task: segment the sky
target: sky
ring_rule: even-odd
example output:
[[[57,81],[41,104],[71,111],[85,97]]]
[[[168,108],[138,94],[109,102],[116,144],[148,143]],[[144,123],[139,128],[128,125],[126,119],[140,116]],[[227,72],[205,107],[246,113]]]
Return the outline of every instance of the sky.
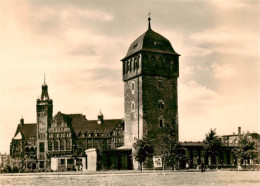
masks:
[[[10,1],[0,0],[0,152],[9,152],[9,146],[19,122],[23,116],[25,123],[36,123],[36,100],[40,95],[45,73],[50,95],[54,105],[54,115],[59,111],[67,114],[72,113],[83,113],[89,119],[96,119],[100,109],[104,115],[105,119],[120,119],[124,117],[124,102],[121,59],[125,57],[129,46],[135,39],[146,31],[148,26],[147,17],[149,10],[151,11],[151,23],[152,29],[169,39],[175,51],[180,54],[180,76],[178,80],[179,128],[180,141],[202,141],[209,129],[216,129],[218,135],[232,134],[240,126],[243,131],[260,132],[260,71],[260,1],[221,1],[201,0],[197,1],[165,0],[146,1],[142,0],[122,1],[117,0],[97,1],[66,1],[24,0]]]

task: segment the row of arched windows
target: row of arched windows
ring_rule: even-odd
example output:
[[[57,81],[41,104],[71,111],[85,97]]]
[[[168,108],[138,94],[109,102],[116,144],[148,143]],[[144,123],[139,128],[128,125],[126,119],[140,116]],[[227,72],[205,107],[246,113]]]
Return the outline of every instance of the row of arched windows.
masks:
[[[164,58],[161,56],[157,57],[153,56],[144,55],[142,58],[144,68],[153,68],[169,70],[176,70],[178,68],[178,64],[177,63],[175,64],[173,60],[169,58],[168,57]]]
[[[123,73],[124,75],[128,73],[132,72],[139,69],[140,65],[140,57],[139,55],[135,57],[124,62],[123,65]]]

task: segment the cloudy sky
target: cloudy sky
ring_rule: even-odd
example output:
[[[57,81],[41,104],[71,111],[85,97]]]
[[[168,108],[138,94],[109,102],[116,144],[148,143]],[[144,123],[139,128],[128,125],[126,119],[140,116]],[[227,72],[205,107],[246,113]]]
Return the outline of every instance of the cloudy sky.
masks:
[[[88,119],[95,119],[101,108],[105,118],[123,118],[123,89],[121,59],[125,56],[129,46],[136,38],[147,30],[147,13],[151,9],[152,29],[170,40],[175,51],[181,54],[180,60],[179,95],[179,113],[180,141],[202,140],[210,128],[216,128],[219,135],[230,134],[237,131],[237,127],[241,126],[243,131],[260,132],[259,98],[260,78],[259,66],[260,58],[260,5],[259,1],[168,1],[108,1],[46,1],[42,0],[24,1],[10,1],[0,0],[0,152],[9,152],[9,145],[21,117],[24,117],[26,123],[36,123],[36,99],[40,97],[44,73],[49,87],[49,94],[54,102],[54,115],[59,111],[66,113],[84,113]]]

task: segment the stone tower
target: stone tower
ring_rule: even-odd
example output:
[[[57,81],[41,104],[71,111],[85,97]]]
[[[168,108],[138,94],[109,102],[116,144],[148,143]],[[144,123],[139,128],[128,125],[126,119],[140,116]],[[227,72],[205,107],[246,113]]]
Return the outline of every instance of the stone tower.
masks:
[[[45,83],[45,80],[43,86],[42,84],[42,89],[41,98],[37,100],[36,108],[37,110],[37,158],[39,165],[38,163],[39,168],[45,168],[49,166],[47,161],[48,136],[48,128],[49,126],[50,128],[53,111],[53,103],[48,94],[48,87]]]
[[[148,21],[148,30],[134,41],[130,46],[126,55],[122,60],[124,88],[124,101],[125,137],[125,146],[131,148],[136,139],[141,139],[145,136],[149,136],[155,140],[155,154],[160,155],[158,150],[160,134],[163,130],[162,129],[166,124],[171,125],[176,127],[176,135],[178,141],[178,115],[177,80],[179,76],[179,54],[175,52],[170,42],[166,38],[152,30],[149,16]]]

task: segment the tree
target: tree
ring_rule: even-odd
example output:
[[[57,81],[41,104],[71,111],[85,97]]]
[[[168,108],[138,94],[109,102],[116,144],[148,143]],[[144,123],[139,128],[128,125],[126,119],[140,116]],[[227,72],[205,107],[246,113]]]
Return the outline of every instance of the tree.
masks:
[[[203,140],[204,144],[204,149],[207,154],[207,155],[211,157],[211,162],[212,164],[216,164],[216,157],[218,154],[219,149],[221,145],[221,139],[220,137],[216,135],[216,129],[210,129],[209,133],[207,135],[206,133],[206,138]]]
[[[165,166],[165,164],[171,168],[172,169],[174,169],[175,168],[177,163],[185,159],[185,157],[183,151],[179,142],[178,143],[177,132],[176,127],[172,126],[173,125],[166,124],[164,128],[163,129],[163,133],[161,139],[161,151],[163,158],[164,162],[163,166]]]
[[[236,158],[241,159],[245,162],[245,167],[246,165],[246,160],[251,159],[252,159],[256,156],[257,152],[255,149],[255,142],[252,137],[250,133],[248,131],[247,133],[239,135],[238,138],[237,146],[233,149],[234,155],[235,153]]]
[[[147,138],[142,138],[144,139],[139,139],[133,144],[134,150],[135,148],[134,156],[135,160],[139,162],[139,165],[141,172],[143,168],[142,166],[143,162],[149,157],[153,157],[152,156],[154,152],[154,147],[151,140]]]

